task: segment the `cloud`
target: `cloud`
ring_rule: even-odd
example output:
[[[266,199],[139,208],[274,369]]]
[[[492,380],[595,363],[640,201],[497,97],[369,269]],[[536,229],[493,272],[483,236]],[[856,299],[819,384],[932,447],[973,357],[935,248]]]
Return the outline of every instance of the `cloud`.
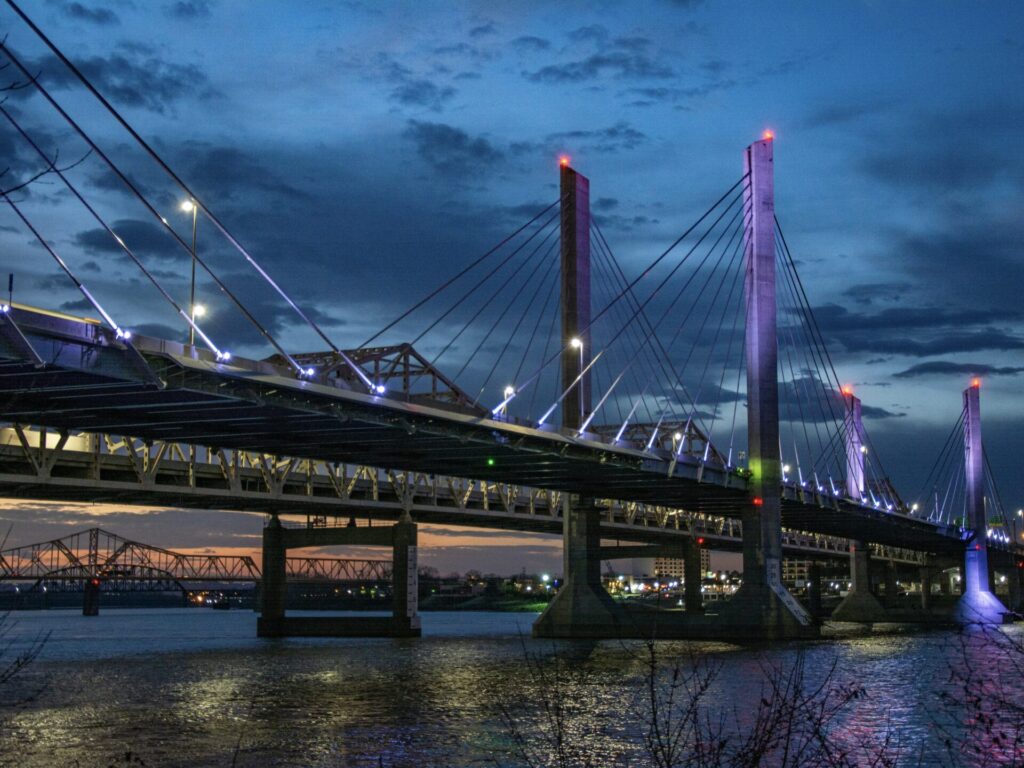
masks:
[[[157,256],[163,258],[173,257],[183,252],[172,236],[159,227],[147,221],[132,219],[120,219],[110,226],[145,264],[147,257]],[[77,233],[74,237],[75,244],[89,254],[114,254],[123,255],[123,251],[106,230],[99,227]]]
[[[931,361],[917,364],[905,370],[893,374],[893,378],[909,378],[936,375],[981,376],[1013,376],[1024,372],[1024,367],[993,366],[988,364],[970,363],[960,363],[949,361]]]
[[[207,0],[179,0],[179,1],[165,7],[164,10],[169,16],[185,20],[190,20],[209,17],[211,14],[211,3]]]
[[[511,46],[521,52],[537,52],[550,49],[551,43],[546,39],[540,37],[529,35],[517,37],[509,43]]]
[[[441,111],[443,104],[456,95],[456,89],[450,86],[440,86],[426,79],[411,79],[396,86],[390,95],[390,99],[405,106],[414,106],[425,107],[437,112]]]
[[[582,129],[552,133],[547,135],[545,139],[547,144],[571,142],[577,145],[584,145],[591,149],[602,152],[613,152],[623,149],[634,149],[647,140],[646,135],[623,120],[613,125],[603,129]]]
[[[990,324],[1001,321],[1018,321],[1022,314],[1015,310],[956,310],[933,308],[891,308],[872,314],[855,313],[834,303],[814,308],[814,313],[826,338],[837,341],[849,352],[868,352],[923,357],[950,353],[986,350],[1024,350],[1024,337]]]
[[[196,65],[167,62],[159,58],[148,48],[138,45],[121,45],[116,51],[104,56],[84,57],[76,60],[76,64],[83,74],[109,99],[117,106],[138,108],[161,114],[183,98],[211,99],[219,94],[211,86],[205,74]],[[58,90],[80,87],[77,78],[63,66],[56,66],[43,60],[28,64],[30,70],[43,70],[41,81],[49,88]],[[30,88],[17,93],[29,94]]]
[[[475,38],[485,37],[486,36],[496,34],[497,32],[496,25],[492,22],[488,22],[474,27],[469,30],[469,36]]]
[[[486,139],[481,137],[472,137],[464,131],[446,124],[410,120],[404,135],[413,141],[419,156],[438,172],[447,175],[464,173],[474,167],[480,167],[502,161],[504,154]]]
[[[106,8],[100,7],[87,7],[78,2],[69,2],[62,5],[62,12],[66,15],[77,20],[83,21],[99,25],[111,25],[119,23],[119,18],[114,12]]]
[[[848,297],[858,304],[870,305],[877,301],[886,302],[898,302],[908,293],[912,290],[913,286],[907,282],[892,282],[888,283],[876,283],[858,284],[850,287],[843,291],[843,295]]]
[[[580,60],[545,66],[533,72],[525,72],[524,77],[531,82],[544,83],[578,83],[597,79],[605,75],[620,79],[662,79],[674,77],[674,71],[669,67],[659,63],[646,55],[624,51],[613,51],[605,53],[597,53]]]

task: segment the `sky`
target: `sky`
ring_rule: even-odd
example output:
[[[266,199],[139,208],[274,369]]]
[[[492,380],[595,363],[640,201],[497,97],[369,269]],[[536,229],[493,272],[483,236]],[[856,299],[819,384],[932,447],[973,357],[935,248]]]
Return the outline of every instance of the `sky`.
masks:
[[[741,174],[743,149],[769,128],[775,134],[776,209],[836,367],[870,409],[866,425],[881,463],[908,500],[916,493],[961,409],[961,391],[975,374],[982,376],[986,447],[1006,506],[1024,507],[1024,478],[1017,469],[1024,423],[1019,397],[1024,367],[1024,215],[1024,155],[1015,150],[1024,120],[1024,6],[1010,2],[816,2],[472,3],[236,2],[212,0],[75,2],[44,0],[25,9],[341,347],[354,346],[557,196],[557,159],[563,152],[590,181],[595,214],[628,275],[637,274]],[[16,198],[109,310],[142,332],[178,337],[183,329],[59,185],[43,178]],[[96,524],[168,548],[249,551],[259,541],[260,515],[4,503],[0,519],[13,522],[11,543],[26,543]],[[69,173],[176,296],[185,298],[188,278],[181,253],[29,88],[8,94],[8,108]],[[192,221],[176,210],[181,196],[5,6],[0,21],[6,40],[92,136],[123,165],[185,238]],[[421,557],[444,570],[556,570],[560,551],[557,539],[451,528],[425,532]],[[0,213],[0,270],[16,274],[16,301],[83,312],[82,300],[8,210]],[[288,349],[316,349],[318,342],[200,222],[200,247]],[[199,297],[210,306],[210,327],[237,353],[260,358],[271,353],[206,284]],[[9,126],[0,121],[5,188],[32,175],[40,164]],[[18,79],[8,67],[0,82]]]

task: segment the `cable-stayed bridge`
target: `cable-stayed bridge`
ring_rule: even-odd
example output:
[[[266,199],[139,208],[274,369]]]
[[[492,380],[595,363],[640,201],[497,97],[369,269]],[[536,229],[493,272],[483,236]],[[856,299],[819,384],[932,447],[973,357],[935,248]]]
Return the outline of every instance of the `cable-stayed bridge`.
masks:
[[[193,292],[186,301],[92,202],[71,169],[58,168],[21,117],[0,105],[10,129],[143,280],[179,322],[186,342],[138,335],[110,301],[89,291],[70,257],[59,253],[29,201],[2,194],[12,217],[81,294],[98,321],[6,304],[0,324],[0,413],[11,426],[2,483],[11,494],[165,504],[176,483],[181,505],[236,507],[250,504],[275,516],[264,537],[264,634],[347,631],[326,625],[295,624],[282,613],[285,551],[319,543],[393,546],[397,612],[386,632],[415,634],[415,519],[563,532],[566,584],[534,630],[548,636],[666,635],[732,637],[803,637],[817,634],[815,621],[780,584],[784,531],[791,555],[796,540],[847,550],[855,589],[837,613],[850,620],[881,621],[886,614],[869,589],[869,547],[886,546],[933,568],[964,560],[967,587],[957,619],[997,621],[1004,610],[988,588],[993,562],[1010,571],[1019,594],[1017,521],[1005,513],[983,455],[978,381],[964,392],[964,415],[936,463],[930,488],[913,498],[900,495],[881,466],[861,416],[865,408],[837,374],[775,210],[773,140],[769,135],[744,150],[742,174],[681,234],[630,276],[591,213],[589,180],[562,161],[559,196],[481,255],[459,260],[443,282],[360,344],[338,345],[70,60],[21,14],[84,90],[91,94],[218,237],[308,331],[318,351],[288,350],[213,261],[172,226],[158,199],[142,186],[66,110],[6,43],[0,52],[36,95],[36,103],[76,138],[190,261],[206,286],[241,315],[269,356],[261,360],[233,356],[197,314]],[[649,552],[675,548],[692,564],[710,529],[733,526],[713,543],[744,552],[744,587],[719,616],[703,616],[693,595],[686,614],[632,616],[603,592],[597,566],[615,552],[602,538],[650,543]],[[399,518],[389,533],[346,526],[289,530],[276,523],[282,513],[355,516],[349,470],[387,476],[398,503],[390,509],[364,498],[360,514]],[[519,500],[546,497],[548,515],[516,515]],[[482,483],[476,507],[459,501],[460,488]],[[448,483],[449,491],[425,500],[419,490]],[[505,514],[489,514],[492,493],[504,499]]]

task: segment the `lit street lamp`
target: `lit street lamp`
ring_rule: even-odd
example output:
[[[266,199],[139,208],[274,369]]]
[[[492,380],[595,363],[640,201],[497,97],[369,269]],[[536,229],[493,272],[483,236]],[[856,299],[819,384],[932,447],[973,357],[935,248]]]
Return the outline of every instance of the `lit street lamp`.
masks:
[[[192,255],[189,311],[192,322],[189,329],[189,346],[195,346],[195,332],[194,323],[197,315],[201,316],[205,311],[196,306],[195,301],[196,273],[196,243],[198,206],[191,200],[186,200],[181,203],[180,209],[184,212],[192,214],[192,236],[191,251]]]

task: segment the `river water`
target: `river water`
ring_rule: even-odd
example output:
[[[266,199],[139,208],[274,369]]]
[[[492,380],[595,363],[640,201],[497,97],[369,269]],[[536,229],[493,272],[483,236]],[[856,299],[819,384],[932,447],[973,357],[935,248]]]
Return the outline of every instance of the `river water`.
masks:
[[[197,609],[108,610],[91,619],[63,609],[8,615],[4,640],[22,643],[49,633],[40,657],[0,691],[0,765],[24,768],[119,765],[129,750],[149,766],[423,766],[516,765],[508,716],[532,739],[544,732],[530,703],[539,700],[535,668],[551,673],[573,712],[568,730],[584,737],[598,765],[637,763],[646,711],[643,684],[648,656],[641,642],[557,643],[529,639],[534,614],[458,612],[422,614],[424,637],[416,640],[318,639],[256,640],[253,612]],[[960,728],[970,715],[949,709],[939,696],[967,653],[989,670],[1008,663],[985,650],[965,648],[960,635],[950,632],[845,637],[814,644],[785,644],[758,649],[707,643],[658,645],[661,659],[687,658],[686,664],[713,663],[718,670],[708,704],[733,716],[756,707],[766,670],[803,660],[813,682],[835,665],[837,682],[861,685],[865,691],[842,710],[835,723],[844,736],[872,742],[888,734],[900,739],[903,765],[937,764],[949,727]],[[1010,687],[1022,685],[1019,668]]]

